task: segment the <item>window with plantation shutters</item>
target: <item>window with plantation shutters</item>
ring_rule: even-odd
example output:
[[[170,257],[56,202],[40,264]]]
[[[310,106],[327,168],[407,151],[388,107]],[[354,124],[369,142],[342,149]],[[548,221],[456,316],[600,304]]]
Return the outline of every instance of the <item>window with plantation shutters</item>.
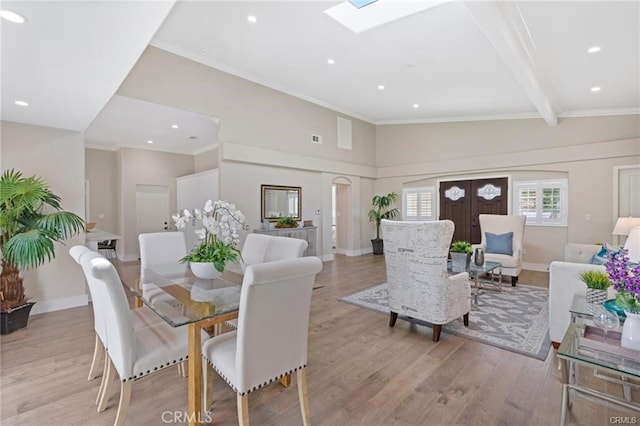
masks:
[[[553,226],[566,226],[568,214],[568,199],[567,180],[555,180],[552,181],[516,182],[514,186],[515,193],[513,198],[515,204],[513,210],[516,214],[527,216],[526,225]]]
[[[435,187],[422,187],[420,188],[405,188],[403,191],[403,207],[402,211],[404,220],[417,220],[421,221],[436,220],[436,211],[435,200],[436,194]]]

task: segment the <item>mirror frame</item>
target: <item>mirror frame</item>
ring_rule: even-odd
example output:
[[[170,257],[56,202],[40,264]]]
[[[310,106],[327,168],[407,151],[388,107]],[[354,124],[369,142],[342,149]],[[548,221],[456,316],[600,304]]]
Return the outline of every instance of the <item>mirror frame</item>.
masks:
[[[273,185],[269,185],[261,184],[261,221],[267,220],[270,222],[277,222],[281,217],[266,217],[266,190],[272,190],[295,191],[298,193],[298,212],[297,216],[293,216],[293,219],[297,221],[301,221],[302,194],[302,188],[300,187],[289,186]]]

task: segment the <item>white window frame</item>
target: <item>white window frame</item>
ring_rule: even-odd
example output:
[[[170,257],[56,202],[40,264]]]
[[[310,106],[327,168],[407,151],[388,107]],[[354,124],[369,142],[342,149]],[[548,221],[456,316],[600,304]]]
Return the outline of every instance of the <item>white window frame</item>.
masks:
[[[555,179],[553,180],[544,180],[524,181],[514,182],[513,188],[512,205],[513,214],[521,214],[519,206],[520,202],[520,191],[528,187],[536,190],[536,212],[535,217],[527,215],[526,226],[551,226],[566,227],[568,224],[568,179]],[[550,188],[560,188],[560,217],[551,219],[543,217],[542,206],[542,196],[543,190]]]
[[[412,221],[432,221],[437,219],[437,194],[436,187],[432,186],[427,187],[413,187],[403,188],[402,205],[402,214],[403,220]],[[407,217],[407,195],[410,193],[431,193],[432,202],[431,215],[423,215],[419,211],[417,216],[413,217]],[[419,207],[419,201],[418,204]]]

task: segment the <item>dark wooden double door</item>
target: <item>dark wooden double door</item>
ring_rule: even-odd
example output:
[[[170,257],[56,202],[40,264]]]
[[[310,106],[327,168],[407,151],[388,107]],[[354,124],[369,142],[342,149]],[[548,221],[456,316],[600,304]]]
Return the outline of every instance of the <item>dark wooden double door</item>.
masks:
[[[506,215],[508,211],[508,178],[499,178],[452,181],[440,182],[440,220],[447,219],[454,221],[455,227],[453,241],[463,240],[475,244],[481,242],[481,232],[478,218],[479,214],[499,214]]]

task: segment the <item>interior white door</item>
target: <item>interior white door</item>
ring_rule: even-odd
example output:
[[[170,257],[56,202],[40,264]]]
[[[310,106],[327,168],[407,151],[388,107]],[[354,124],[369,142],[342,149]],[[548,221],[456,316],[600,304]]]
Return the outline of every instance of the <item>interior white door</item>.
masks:
[[[620,169],[619,176],[619,209],[618,216],[623,217],[631,216],[634,217],[640,217],[640,167],[634,167],[632,168],[628,168]]]
[[[139,185],[136,185],[136,222],[137,226],[136,230],[138,235],[142,233],[160,232],[164,231],[165,222],[169,223],[170,219],[169,202],[169,187],[161,185]]]

